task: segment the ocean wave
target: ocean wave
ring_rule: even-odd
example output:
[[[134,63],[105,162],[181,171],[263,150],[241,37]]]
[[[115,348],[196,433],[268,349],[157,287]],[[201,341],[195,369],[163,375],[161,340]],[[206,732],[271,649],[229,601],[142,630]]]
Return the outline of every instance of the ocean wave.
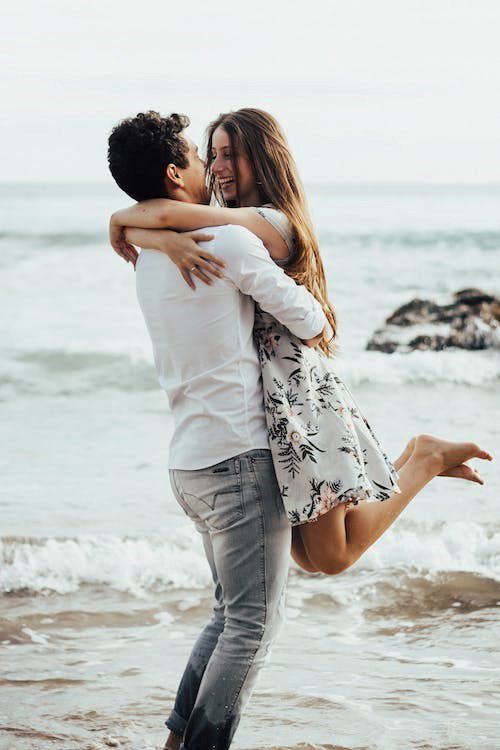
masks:
[[[93,351],[72,351],[61,349],[36,349],[23,352],[8,351],[3,353],[0,366],[0,393],[3,398],[11,394],[28,395],[83,395],[109,389],[119,391],[151,391],[159,388],[153,363],[140,353],[129,353]],[[491,351],[472,352],[455,350],[443,352],[417,351],[407,354],[396,353],[389,355],[379,352],[359,352],[348,355],[340,355],[334,363],[335,371],[350,385],[372,384],[385,386],[389,385],[450,383],[478,387],[492,385],[500,379],[500,358],[497,352]]]
[[[210,573],[198,535],[191,526],[178,528],[170,540],[156,534],[145,537],[123,537],[108,535],[86,535],[71,537],[4,537],[0,539],[0,589],[4,594],[29,592],[66,594],[76,591],[81,585],[104,586],[139,596],[152,592],[179,588],[200,589],[211,585]],[[383,542],[370,549],[351,572],[360,576],[359,585],[365,585],[367,575],[376,576],[370,580],[397,586],[398,578],[427,579],[445,574],[468,573],[496,582],[497,587],[500,580],[500,530],[492,531],[477,524],[456,522],[446,525],[438,524],[391,530],[385,536]],[[343,577],[309,576],[311,594],[323,590],[319,579],[325,580],[327,589],[335,582],[335,596],[341,596],[342,588],[336,585]],[[354,595],[357,588],[350,579],[345,590],[350,598]],[[291,574],[304,578],[294,565]]]
[[[403,525],[395,528],[385,535],[383,543],[372,547],[362,558],[360,567],[366,570],[381,571],[395,566],[400,568],[417,572],[442,572],[465,571],[500,579],[500,527],[486,527],[480,524],[465,521],[426,523],[411,523],[407,522]]]
[[[388,249],[451,249],[455,251],[477,249],[484,251],[500,250],[500,230],[464,230],[449,231],[443,230],[421,231],[409,231],[341,232],[325,230],[320,233],[320,245],[325,246],[337,246],[366,249],[381,247]],[[33,245],[51,247],[69,247],[108,242],[105,231],[84,231],[36,232],[13,230],[15,231],[0,231],[0,241],[27,243]]]
[[[41,232],[0,231],[0,241],[37,247],[62,247],[66,248],[107,243],[108,241],[105,233],[93,231]]]
[[[500,249],[500,231],[492,230],[475,231],[471,230],[463,230],[449,231],[438,230],[434,231],[406,231],[384,232],[369,232],[363,233],[322,231],[319,238],[321,247],[338,246],[354,249],[359,248],[365,250],[381,247],[385,250],[412,250],[419,249],[424,250],[449,249],[455,251],[475,249],[491,252]]]
[[[336,368],[340,376],[350,383],[354,384],[401,385],[406,383],[425,384],[449,383],[480,387],[497,382],[500,378],[500,357],[496,351],[471,352],[457,349],[440,352],[422,351],[387,354],[380,352],[360,352],[348,357],[340,356],[337,361]]]
[[[211,580],[210,573],[202,551],[196,543],[195,532],[190,528],[175,530],[175,538],[169,541],[159,536],[134,538],[109,535],[86,535],[71,537],[4,537],[0,539],[0,591],[4,593],[51,593],[66,594],[76,591],[81,585],[108,586],[119,591],[128,592],[140,597],[148,592],[180,588],[203,588],[209,585]]]
[[[72,351],[61,349],[38,349],[22,352],[8,352],[4,354],[0,368],[0,394],[41,395],[82,395],[106,389],[130,392],[155,390],[159,388],[153,364],[140,355],[95,351]]]

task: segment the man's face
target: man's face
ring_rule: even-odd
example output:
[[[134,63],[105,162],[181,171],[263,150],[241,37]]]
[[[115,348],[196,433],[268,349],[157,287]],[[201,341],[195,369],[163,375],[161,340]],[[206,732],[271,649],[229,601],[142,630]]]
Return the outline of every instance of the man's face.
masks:
[[[179,172],[182,176],[187,199],[193,203],[208,204],[208,194],[205,179],[205,164],[198,151],[198,147],[189,138],[183,137],[188,145],[187,158],[189,162],[185,169],[179,169]]]

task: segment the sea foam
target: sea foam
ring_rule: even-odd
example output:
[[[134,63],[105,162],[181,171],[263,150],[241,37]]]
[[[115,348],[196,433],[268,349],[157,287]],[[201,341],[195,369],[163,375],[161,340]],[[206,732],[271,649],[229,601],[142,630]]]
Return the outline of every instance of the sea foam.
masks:
[[[0,359],[0,396],[17,395],[35,396],[42,395],[76,395],[108,390],[135,392],[155,390],[159,388],[153,365],[147,354],[140,353],[136,350],[128,352],[111,351],[107,352],[64,349],[35,349],[21,352],[11,352]],[[495,351],[473,352],[455,350],[443,352],[417,351],[407,354],[395,353],[391,355],[378,352],[357,352],[353,354],[340,354],[333,362],[333,369],[350,385],[394,385],[413,384],[434,385],[438,383],[459,384],[475,387],[491,386],[500,380],[500,356]]]
[[[152,592],[181,588],[204,588],[211,585],[210,571],[197,533],[189,526],[177,528],[172,538],[156,535],[133,538],[108,535],[86,535],[62,538],[5,537],[0,540],[0,591],[7,593],[23,591],[64,594],[74,592],[82,585],[102,585],[139,596]],[[368,551],[356,565],[358,571],[370,571],[392,579],[396,571],[412,576],[425,576],[444,572],[465,571],[500,581],[500,530],[493,531],[477,523],[454,522],[446,524],[414,524],[389,531],[381,542]]]
[[[497,352],[491,351],[472,352],[459,350],[452,350],[443,352],[423,351],[416,351],[409,353],[401,353],[387,354],[379,352],[359,352],[352,356],[340,356],[335,366],[338,372],[348,383],[359,384],[395,385],[409,383],[434,385],[438,383],[449,383],[480,387],[493,384],[500,379],[500,358]]]

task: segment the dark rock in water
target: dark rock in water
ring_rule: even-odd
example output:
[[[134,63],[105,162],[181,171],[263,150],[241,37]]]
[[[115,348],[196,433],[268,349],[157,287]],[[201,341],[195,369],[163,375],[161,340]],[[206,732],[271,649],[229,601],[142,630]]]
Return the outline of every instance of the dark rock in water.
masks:
[[[500,348],[500,299],[474,288],[468,288],[455,292],[452,303],[445,305],[440,305],[430,300],[414,299],[399,308],[387,318],[384,328],[375,331],[365,348],[388,353],[421,350],[440,351],[449,348],[459,348],[473,350],[492,348]]]
[[[437,351],[443,350],[447,345],[447,340],[445,336],[439,335],[418,335],[407,344],[411,350],[429,350],[429,349]]]
[[[427,300],[421,300],[417,298],[399,308],[390,316],[386,319],[386,325],[409,326],[428,321],[439,312],[439,306],[431,301]]]
[[[378,339],[377,335],[382,332],[377,331],[370,340],[367,345],[367,350],[376,350],[391,354],[398,350],[399,345],[398,342],[390,340]]]

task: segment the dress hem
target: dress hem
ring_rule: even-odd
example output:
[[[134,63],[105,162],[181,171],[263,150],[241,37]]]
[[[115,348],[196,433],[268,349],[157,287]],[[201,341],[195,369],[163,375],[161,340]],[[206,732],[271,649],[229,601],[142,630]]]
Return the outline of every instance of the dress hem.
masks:
[[[371,503],[378,502],[382,502],[390,498],[390,494],[383,496],[379,495],[371,488],[361,487],[355,488],[353,487],[338,495],[334,500],[328,501],[323,500],[311,515],[301,520],[297,520],[298,511],[287,511],[290,522],[292,526],[296,526],[317,521],[320,517],[334,508],[342,504],[347,505],[351,504],[356,505],[361,502]],[[391,493],[401,493],[400,487],[395,483],[391,488]],[[397,479],[400,476],[395,472]]]

